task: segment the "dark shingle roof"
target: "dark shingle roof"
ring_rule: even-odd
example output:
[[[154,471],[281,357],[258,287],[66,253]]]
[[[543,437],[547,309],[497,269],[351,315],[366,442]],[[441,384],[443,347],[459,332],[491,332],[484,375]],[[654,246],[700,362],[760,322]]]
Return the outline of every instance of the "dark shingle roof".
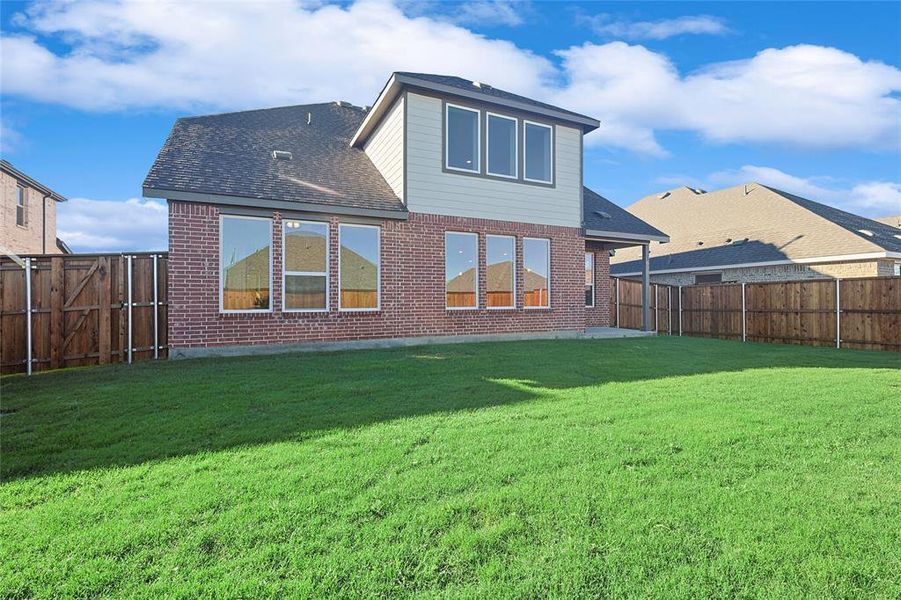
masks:
[[[664,233],[598,194],[587,187],[584,187],[583,202],[583,225],[588,230],[611,232],[644,236],[667,237]]]
[[[404,212],[404,206],[363,151],[348,144],[366,114],[362,108],[327,103],[284,107],[178,119],[145,180],[144,188],[234,196],[245,198],[321,204],[358,208]],[[289,160],[277,160],[271,155],[274,150],[289,151],[294,156]]]
[[[475,91],[487,97],[501,100],[512,101],[565,114],[583,119],[595,120],[591,117],[523,96],[485,85],[478,87],[474,86],[473,81],[455,76],[407,72],[396,72],[396,74],[412,79],[418,79],[428,83],[439,84],[463,90],[470,93]]]
[[[887,224],[860,216],[786,192],[767,186],[760,186],[767,188],[811,212],[884,249],[891,252],[901,252],[901,239],[895,237],[898,233],[897,229]],[[872,232],[872,237],[862,231]]]
[[[688,271],[716,266],[728,265],[755,262],[771,262],[788,260],[788,257],[777,246],[759,241],[749,241],[738,243],[677,253],[654,257],[650,259],[650,271],[667,270],[684,270]],[[611,265],[610,270],[611,275],[619,275],[637,272],[643,268],[640,259]]]

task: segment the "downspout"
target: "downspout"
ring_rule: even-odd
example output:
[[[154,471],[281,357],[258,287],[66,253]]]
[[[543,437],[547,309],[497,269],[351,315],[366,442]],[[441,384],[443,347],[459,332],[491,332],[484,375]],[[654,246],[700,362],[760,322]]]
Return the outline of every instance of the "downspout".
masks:
[[[46,212],[47,200],[52,198],[50,195],[44,195],[42,202],[42,254],[46,254]]]

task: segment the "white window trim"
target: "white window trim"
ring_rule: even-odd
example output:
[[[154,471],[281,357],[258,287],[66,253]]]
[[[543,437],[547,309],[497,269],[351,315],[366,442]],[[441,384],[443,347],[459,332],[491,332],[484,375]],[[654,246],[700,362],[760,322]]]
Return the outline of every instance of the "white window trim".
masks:
[[[219,265],[219,310],[220,314],[264,314],[273,312],[273,247],[273,225],[272,218],[266,217],[256,217],[240,215],[224,214],[220,214],[219,231],[219,252],[220,256]],[[230,310],[224,309],[224,267],[223,244],[223,225],[225,219],[237,219],[248,220],[267,221],[269,225],[269,301],[267,309],[252,309]]]
[[[512,276],[512,304],[507,306],[485,306],[489,310],[513,310],[516,308],[517,290],[517,272],[516,249],[516,237],[512,236],[495,234],[488,234],[486,237],[486,274],[488,267],[487,261],[488,251],[488,241],[490,238],[507,239],[512,241],[512,249],[513,253],[512,258],[513,263]],[[489,292],[486,280],[486,294]]]
[[[554,127],[546,124],[527,120],[523,120],[523,138],[524,142],[523,147],[523,180],[529,182],[553,185],[555,172],[554,164],[555,160],[554,153]],[[527,125],[532,125],[548,129],[550,133],[549,140],[549,155],[550,163],[549,168],[550,180],[533,179],[526,176],[527,154],[527,138],[526,131]]]
[[[338,311],[350,313],[357,312],[379,312],[381,308],[381,227],[377,225],[369,225],[350,223],[339,223],[338,230]],[[377,251],[378,260],[377,269],[377,303],[375,308],[345,308],[341,306],[341,293],[342,289],[341,284],[341,229],[346,227],[376,229]]]
[[[547,306],[527,306],[523,301],[523,308],[527,310],[549,310],[552,305],[552,293],[551,282],[552,278],[551,263],[551,241],[547,238],[523,237],[523,268],[525,271],[525,241],[529,240],[540,241],[545,243],[547,247],[547,275],[548,302]],[[522,290],[525,294],[525,289]]]
[[[445,164],[445,169],[467,173],[481,173],[481,126],[482,122],[481,115],[481,110],[455,104],[447,103],[445,106],[445,113],[444,132],[445,156],[444,160]],[[475,161],[476,169],[467,169],[459,167],[454,167],[449,165],[449,128],[448,117],[450,108],[454,108],[470,112],[475,113],[477,118],[477,140]]]
[[[486,173],[491,176],[498,177],[514,180],[518,179],[518,164],[519,120],[517,118],[486,111]],[[512,175],[497,173],[493,173],[490,169],[490,119],[494,117],[513,122],[514,126],[514,154],[513,159],[514,171]]]
[[[585,255],[591,257],[591,304],[585,304],[586,308],[594,308],[596,304],[596,288],[595,257],[593,252],[585,252]]]
[[[329,271],[330,259],[330,223],[323,221],[317,221],[293,219],[282,219],[282,312],[289,313],[319,313],[328,312],[330,307],[330,275]],[[326,229],[325,242],[326,246],[325,259],[325,272],[290,271],[286,270],[286,250],[287,228],[284,223],[291,221],[302,224],[324,225]],[[288,275],[299,276],[325,276],[325,295],[326,303],[324,308],[286,308],[285,301],[287,293],[287,279]]]
[[[480,273],[479,260],[478,233],[473,232],[451,231],[445,231],[445,309],[449,311],[467,311],[478,310],[480,305],[479,282]],[[475,238],[476,259],[475,262],[475,305],[470,307],[453,307],[447,306],[447,278],[446,274],[447,260],[448,236],[455,235],[470,236]]]

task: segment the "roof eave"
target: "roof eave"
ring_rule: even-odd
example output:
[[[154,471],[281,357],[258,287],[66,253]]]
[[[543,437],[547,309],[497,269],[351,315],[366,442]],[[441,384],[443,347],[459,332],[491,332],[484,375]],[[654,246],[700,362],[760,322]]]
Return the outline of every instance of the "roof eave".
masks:
[[[600,121],[590,117],[533,105],[513,100],[491,96],[474,90],[470,91],[455,87],[394,73],[385,86],[371,109],[350,142],[352,147],[361,147],[390,107],[403,86],[410,86],[440,93],[482,101],[579,125],[584,135],[600,127]]]
[[[654,241],[667,244],[670,240],[669,236],[663,235],[628,233],[624,232],[608,231],[585,228],[583,231],[584,236],[599,241],[634,242],[635,245],[643,245]]]
[[[214,204],[289,211],[318,213],[401,220],[405,220],[409,217],[407,210],[400,210],[368,208],[309,202],[303,202],[229,195],[168,189],[144,186],[142,190],[144,197],[207,204]]]
[[[17,179],[24,182],[30,187],[39,191],[46,196],[58,202],[66,202],[67,198],[45,186],[17,169],[12,164],[5,160],[0,160],[0,166],[11,175]]]

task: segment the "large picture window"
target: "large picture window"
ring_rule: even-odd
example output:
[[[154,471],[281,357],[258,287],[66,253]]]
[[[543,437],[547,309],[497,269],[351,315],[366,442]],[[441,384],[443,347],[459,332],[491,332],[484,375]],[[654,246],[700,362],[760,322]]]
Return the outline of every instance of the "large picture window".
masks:
[[[376,226],[341,224],[339,231],[340,252],[339,261],[339,285],[340,289],[339,310],[354,311],[379,310],[380,305],[380,229]]]
[[[517,129],[518,123],[516,119],[495,114],[487,113],[487,171],[489,175],[517,178]]]
[[[535,182],[552,183],[553,179],[552,157],[553,139],[553,129],[549,126],[527,121],[524,124],[524,179]]]
[[[446,121],[445,126],[446,134],[446,168],[478,173],[480,171],[480,111],[447,104],[446,109]]]
[[[478,304],[478,236],[474,233],[447,232],[445,242],[446,302],[447,309],[468,309],[477,308]]]
[[[487,308],[515,308],[515,238],[510,236],[487,235],[486,240],[486,272]]]
[[[594,254],[590,252],[585,252],[585,307],[594,307],[595,303],[595,288],[594,265]]]
[[[550,241],[546,239],[523,238],[523,263],[524,271],[523,292],[525,308],[546,308],[550,306]]]
[[[328,288],[329,236],[328,223],[285,220],[283,226],[283,269],[284,273],[283,308],[286,312],[324,311],[328,309]]]
[[[220,225],[220,310],[224,312],[250,312],[271,310],[271,219],[263,218],[222,215]]]

